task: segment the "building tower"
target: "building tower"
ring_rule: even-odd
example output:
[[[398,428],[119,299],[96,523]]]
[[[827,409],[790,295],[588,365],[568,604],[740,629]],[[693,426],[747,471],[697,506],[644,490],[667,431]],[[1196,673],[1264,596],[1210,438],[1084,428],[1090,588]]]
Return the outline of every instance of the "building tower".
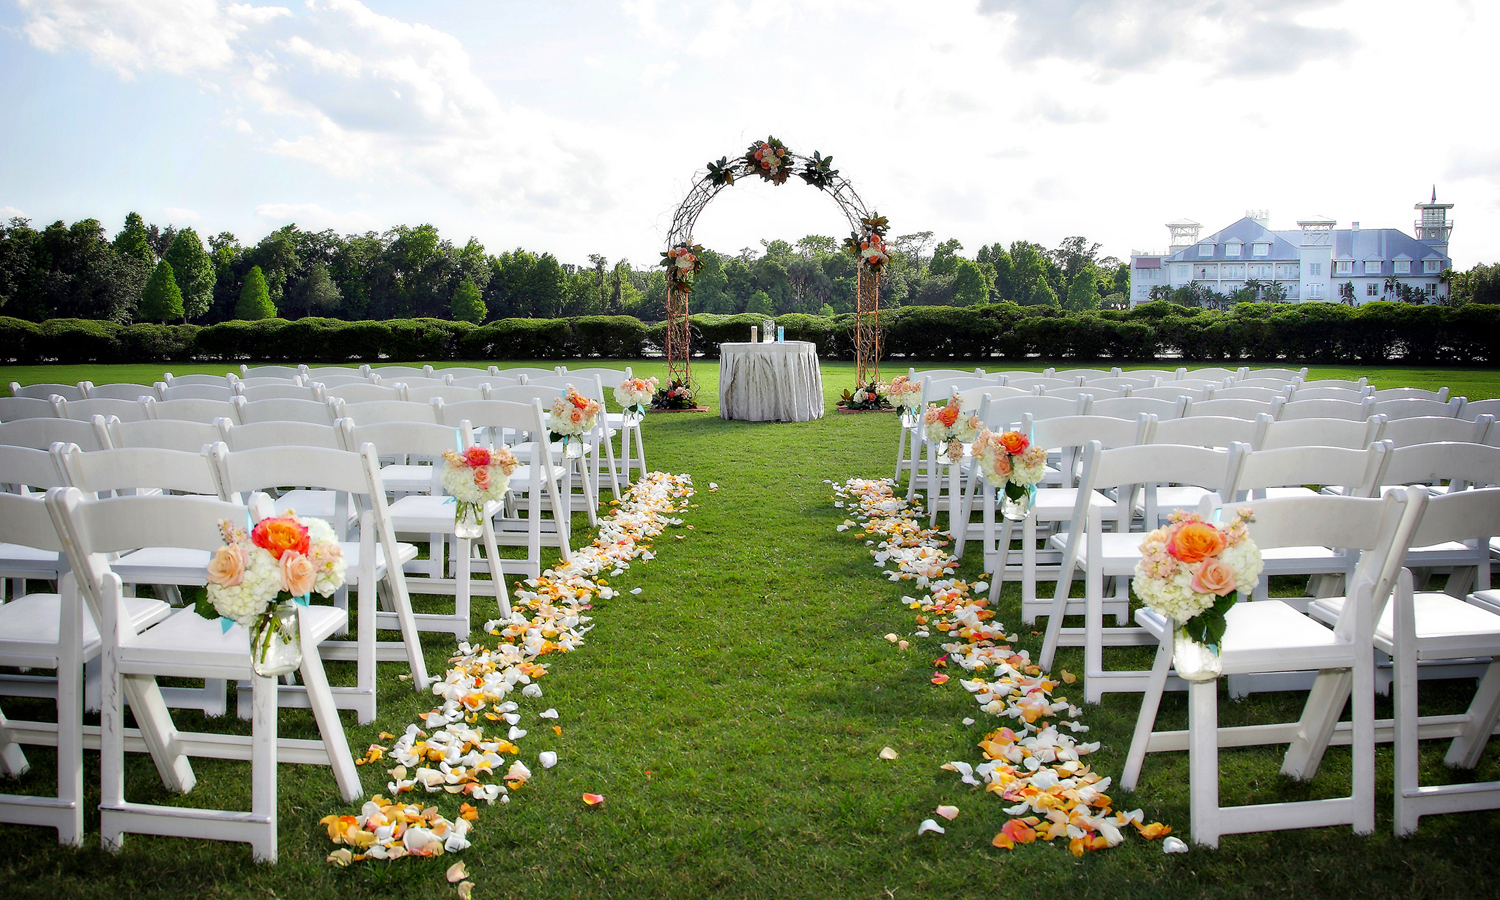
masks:
[[[1166,224],[1171,234],[1171,241],[1168,255],[1174,254],[1197,243],[1201,228],[1201,224],[1186,218]]]
[[[1415,223],[1415,232],[1417,239],[1431,246],[1447,257],[1449,239],[1454,223],[1447,218],[1447,210],[1452,209],[1454,204],[1440,204],[1436,201],[1435,184],[1430,202],[1414,204],[1414,209],[1421,211],[1421,216]]]
[[[1301,300],[1337,300],[1338,294],[1333,285],[1333,248],[1332,233],[1336,221],[1322,216],[1316,216],[1296,222],[1302,230],[1300,249],[1301,270],[1300,274]]]

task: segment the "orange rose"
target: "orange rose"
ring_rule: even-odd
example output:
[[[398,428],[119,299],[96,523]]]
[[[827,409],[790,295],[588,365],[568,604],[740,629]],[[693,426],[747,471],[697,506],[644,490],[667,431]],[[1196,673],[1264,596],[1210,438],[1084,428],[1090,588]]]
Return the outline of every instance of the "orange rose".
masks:
[[[294,596],[309,594],[316,583],[316,569],[311,559],[299,552],[292,550],[285,550],[279,560],[282,589]]]
[[[958,407],[954,406],[946,406],[939,410],[938,417],[939,421],[945,426],[949,427],[953,426],[959,417],[960,411]]]
[[[491,476],[488,466],[480,466],[473,469],[473,482],[476,488],[482,491],[490,488]]]
[[[247,562],[246,554],[243,548],[237,545],[228,545],[218,549],[210,561],[207,570],[207,580],[211,583],[224,587],[235,586],[242,582]]]
[[[1195,573],[1190,587],[1194,592],[1212,594],[1222,597],[1235,590],[1238,586],[1233,572],[1230,567],[1219,559],[1211,558],[1205,560]]]
[[[1225,541],[1218,529],[1207,523],[1192,521],[1181,525],[1169,539],[1166,550],[1171,556],[1184,563],[1192,564],[1217,555],[1225,548]]]
[[[268,518],[257,524],[251,534],[252,542],[257,546],[269,551],[278,561],[286,551],[292,550],[305,555],[308,551],[310,543],[308,529],[291,518]]]
[[[1000,442],[1009,455],[1018,455],[1026,450],[1030,443],[1028,438],[1017,431],[1006,431],[999,436]]]

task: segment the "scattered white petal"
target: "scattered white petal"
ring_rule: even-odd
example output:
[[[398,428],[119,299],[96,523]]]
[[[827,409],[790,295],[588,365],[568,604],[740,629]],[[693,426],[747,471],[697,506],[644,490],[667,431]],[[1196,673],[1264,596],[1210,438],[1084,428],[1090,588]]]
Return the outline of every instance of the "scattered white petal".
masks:
[[[520,728],[516,726],[512,726],[509,730],[508,737],[511,741],[515,741],[525,737],[528,734],[527,730]]]
[[[555,719],[559,718],[559,714],[555,708],[549,708],[549,709],[538,714],[538,718],[549,719]]]
[[[538,757],[540,763],[544,768],[549,769],[553,767],[557,764],[557,756],[555,752],[551,751],[542,751]]]
[[[638,595],[642,593],[642,588],[637,587],[628,592],[634,595]]]
[[[962,725],[969,726],[975,724],[975,720],[970,717],[965,717],[962,721]]]
[[[1186,843],[1174,836],[1168,836],[1163,840],[1162,849],[1163,853],[1187,853],[1189,849]]]
[[[942,826],[938,825],[936,821],[932,819],[924,819],[919,826],[917,833],[919,835],[929,832],[934,832],[940,834],[945,834],[945,830]]]

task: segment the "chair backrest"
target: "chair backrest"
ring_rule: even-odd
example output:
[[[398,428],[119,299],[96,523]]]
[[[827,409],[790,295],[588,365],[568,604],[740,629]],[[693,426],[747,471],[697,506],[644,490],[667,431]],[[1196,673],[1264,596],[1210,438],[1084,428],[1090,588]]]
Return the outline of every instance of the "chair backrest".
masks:
[[[1093,384],[1086,385],[1044,389],[1042,395],[1060,397],[1068,399],[1077,399],[1086,395],[1096,400],[1113,399],[1129,395],[1129,389],[1115,389],[1098,387]]]
[[[262,378],[293,379],[302,374],[300,368],[276,365],[251,366],[241,364],[240,375],[241,379]]]
[[[533,386],[528,382],[527,384],[501,387],[492,385],[488,394],[488,399],[510,402],[530,403],[533,399],[541,402],[544,408],[550,408],[552,401],[558,397],[564,396],[566,392],[564,388],[557,387]]]
[[[9,422],[34,418],[59,418],[57,402],[47,399],[14,396],[0,398],[0,422]]]
[[[1299,385],[1299,389],[1304,388],[1333,387],[1354,390],[1365,390],[1368,386],[1368,379],[1363,376],[1356,380],[1340,379],[1325,379],[1305,380]]]
[[[1490,590],[1492,559],[1488,549],[1493,538],[1500,534],[1500,486],[1425,497],[1425,508],[1409,542],[1410,547],[1426,547],[1451,542],[1463,542],[1476,549],[1473,557],[1476,568],[1474,591]]]
[[[404,400],[376,400],[364,402],[348,402],[336,399],[335,414],[337,418],[352,418],[357,424],[372,424],[386,422],[417,422],[436,423],[437,419],[431,402],[416,402]]]
[[[306,422],[325,425],[332,425],[336,417],[328,403],[309,400],[285,399],[275,399],[248,401],[237,397],[233,402],[239,407],[241,423],[247,425],[264,422],[285,421]]]
[[[993,401],[997,399],[1017,397],[1033,397],[1037,395],[1031,390],[1007,387],[996,383],[956,391],[956,395],[960,398],[960,410],[979,410],[981,405],[981,398],[987,395]],[[933,402],[943,402],[934,397]]]
[[[1221,367],[1207,367],[1198,369],[1185,370],[1181,378],[1211,380],[1222,384],[1224,380],[1228,378],[1238,380],[1240,379],[1244,370],[1232,370]]]
[[[479,387],[463,387],[450,384],[441,384],[432,386],[412,387],[408,386],[407,395],[410,402],[427,404],[433,399],[438,398],[448,402],[459,402],[484,399],[484,390]]]
[[[236,393],[229,385],[222,382],[218,385],[197,384],[170,384],[160,383],[157,387],[157,395],[163,401],[195,399],[200,400],[216,400],[227,401]]]
[[[46,506],[44,494],[26,495],[0,492],[0,543],[13,544],[50,552],[61,552],[64,548]],[[48,465],[52,465],[49,457]]]
[[[59,418],[67,418],[88,421],[95,415],[114,416],[124,421],[139,421],[150,417],[144,402],[134,400],[90,398],[80,401],[68,401],[57,397],[54,403]]]
[[[1372,496],[1378,490],[1391,447],[1384,442],[1376,442],[1363,449],[1313,446],[1254,451],[1247,445],[1240,445],[1245,457],[1236,483],[1239,490],[1261,498],[1266,488],[1313,485],[1342,487],[1346,495],[1361,497]]]
[[[240,408],[230,400],[194,399],[182,399],[158,401],[147,399],[144,406],[150,419],[166,420],[171,419],[198,422],[211,423],[220,418],[227,418],[234,422],[239,422]]]
[[[1227,449],[1234,443],[1242,443],[1254,448],[1260,445],[1266,422],[1270,421],[1268,415],[1261,420],[1251,420],[1220,416],[1188,416],[1157,422],[1149,440],[1153,443],[1186,445]]]
[[[222,437],[220,428],[215,424],[207,422],[168,419],[137,422],[122,422],[117,419],[110,419],[107,426],[111,445],[118,448],[149,448],[174,450],[186,452],[200,452],[204,447],[220,441]]]
[[[1359,560],[1345,585],[1346,595],[1359,601],[1344,604],[1334,630],[1343,641],[1360,636],[1355,628],[1363,608],[1371,612],[1364,625],[1366,632],[1372,629],[1396,581],[1404,548],[1409,545],[1425,499],[1418,490],[1389,491],[1378,499],[1329,495],[1299,496],[1257,500],[1250,504],[1222,503],[1210,495],[1200,506],[1199,512],[1205,519],[1229,521],[1237,507],[1249,505],[1255,515],[1247,525],[1248,536],[1262,552],[1279,548],[1324,547],[1359,552]]]
[[[1088,378],[1084,385],[1090,387],[1099,387],[1119,390],[1129,387],[1132,395],[1139,389],[1158,387],[1162,379],[1152,376],[1148,377],[1131,374],[1126,376],[1106,376],[1095,378]]]
[[[1188,416],[1215,416],[1239,418],[1253,420],[1262,415],[1270,415],[1274,420],[1278,418],[1285,401],[1280,398],[1268,403],[1264,401],[1244,399],[1218,399],[1216,395],[1206,400],[1191,402],[1188,409]]]
[[[85,400],[117,400],[133,402],[142,397],[158,397],[157,391],[154,385],[147,385],[131,383],[111,383],[99,385],[84,382],[85,388]]]
[[[1142,414],[1134,421],[1118,418],[1085,415],[1057,417],[1038,421],[1027,420],[1024,424],[1034,445],[1059,453],[1060,458],[1059,471],[1063,473],[1064,486],[1072,486],[1077,470],[1076,464],[1084,446],[1091,442],[1096,442],[1107,448],[1135,445],[1148,442],[1157,421],[1148,414]]]
[[[1387,400],[1406,399],[1425,399],[1445,402],[1449,400],[1449,388],[1445,386],[1435,390],[1406,387],[1392,388],[1374,390],[1373,395],[1378,402]]]
[[[492,373],[510,377],[518,377],[524,374],[528,379],[536,377],[548,377],[558,374],[556,367],[546,368],[536,367],[519,366],[500,369],[492,366]]]
[[[491,374],[488,368],[484,368],[461,366],[443,367],[434,369],[436,375],[448,380],[487,375]]]
[[[1444,401],[1414,398],[1382,400],[1376,398],[1372,405],[1373,412],[1384,415],[1390,420],[1417,417],[1457,417],[1459,412],[1465,401],[1461,398]]]
[[[218,484],[208,457],[204,453],[152,448],[120,448],[84,453],[74,445],[55,445],[51,451],[66,484],[92,495],[103,495],[111,492],[157,489],[182,493],[218,496]]]
[[[289,382],[282,382],[274,384],[245,385],[239,392],[249,403],[273,399],[295,399],[322,402],[324,398],[322,388],[315,384],[306,386]]]
[[[1184,378],[1173,380],[1163,380],[1159,387],[1210,388],[1214,390],[1227,387],[1232,387],[1235,383],[1233,379],[1225,379],[1219,380],[1192,378]]]
[[[378,375],[385,384],[412,377],[439,378],[432,366],[426,365],[419,367],[400,365],[370,367],[369,373]]]
[[[36,399],[49,402],[51,396],[58,395],[70,400],[80,400],[85,398],[82,388],[77,384],[48,383],[44,382],[22,385],[16,382],[10,382],[10,390],[13,397]]]
[[[405,385],[396,382],[389,386],[383,385],[351,383],[337,386],[325,386],[325,398],[336,399],[351,404],[379,401],[406,401]]]
[[[238,376],[228,373],[220,375],[206,374],[192,374],[177,376],[170,372],[165,372],[162,381],[170,387],[180,387],[194,385],[225,387],[232,387],[234,382],[238,380]]]
[[[581,367],[577,369],[573,369],[560,365],[558,375],[587,378],[597,376],[607,389],[612,389],[625,380],[633,377],[633,367],[628,366],[623,369],[619,369],[604,367]]]
[[[941,379],[959,377],[988,377],[994,381],[994,373],[987,375],[984,369],[976,368],[971,370],[951,369],[931,369],[917,370],[913,368],[908,368],[908,380],[919,382],[925,378]]]
[[[234,452],[229,451],[226,444],[220,442],[210,447],[208,456],[221,499],[237,503],[247,502],[255,492],[269,492],[288,484],[295,484],[300,487],[336,492],[334,512],[328,523],[341,540],[345,539],[350,510],[348,504],[352,501],[357,511],[370,508],[370,482],[364,469],[367,461],[363,454],[339,449],[307,447],[274,447]]]
[[[408,394],[411,389],[447,385],[447,379],[440,377],[406,376],[388,379],[383,383],[387,386],[394,387]]]
[[[1455,488],[1464,485],[1485,486],[1500,485],[1500,448],[1474,443],[1438,442],[1414,445],[1395,449],[1391,452],[1385,475],[1386,484],[1429,485],[1450,479]]]
[[[1467,401],[1460,411],[1459,417],[1470,420],[1476,420],[1479,416],[1488,415],[1500,420],[1500,398],[1473,401]]]
[[[98,417],[96,428],[95,420],[85,421],[50,418],[32,418],[0,423],[0,445],[17,446],[44,451],[56,442],[76,443],[85,450],[102,449],[109,446],[104,417]]]
[[[1130,396],[1174,401],[1179,397],[1186,396],[1193,402],[1209,399],[1212,395],[1214,387],[1178,386],[1176,382],[1166,382],[1156,387],[1134,388],[1130,391]]]
[[[1189,407],[1187,398],[1179,397],[1174,401],[1152,398],[1139,398],[1131,396],[1105,399],[1096,399],[1086,407],[1085,414],[1133,419],[1143,413],[1154,415],[1160,421],[1183,417]]]
[[[326,394],[334,394],[336,388],[348,385],[366,385],[372,383],[369,378],[362,374],[329,373],[325,374],[314,372],[305,377],[304,381],[308,384],[319,384],[323,386]]]
[[[1300,382],[1305,380],[1309,370],[1306,366],[1300,369],[1278,368],[1273,368],[1244,369],[1238,380],[1261,379],[1274,379],[1291,382]]]
[[[12,446],[0,446],[0,484],[7,485],[16,493],[29,493],[28,489],[40,491],[66,484],[66,479],[58,467],[55,456],[49,450]]]
[[[1282,388],[1273,388],[1262,386],[1244,386],[1238,382],[1233,385],[1215,389],[1213,393],[1213,399],[1243,399],[1258,400],[1264,402],[1272,402],[1277,399],[1288,399],[1292,391],[1292,386],[1288,385]]]
[[[367,443],[372,444],[380,456],[405,456],[437,459],[446,450],[462,450],[468,441],[460,428],[430,423],[377,423],[363,426],[345,418],[338,423],[338,430],[343,449],[358,449]]]
[[[273,386],[305,386],[310,383],[301,374],[290,378],[252,377],[248,378],[233,378],[233,386],[240,391],[251,388]]]
[[[1039,396],[1015,396],[1011,397],[992,398],[985,415],[983,425],[993,431],[1005,430],[1020,425],[1028,415],[1034,422],[1057,417],[1083,415],[1086,400]]]
[[[1074,511],[1074,522],[1084,523],[1092,507],[1089,494],[1097,489],[1124,488],[1113,512],[1107,518],[1115,522],[1117,530],[1126,530],[1138,497],[1144,492],[1145,522],[1148,529],[1155,528],[1160,515],[1156,505],[1154,488],[1159,485],[1180,484],[1195,486],[1218,493],[1220,497],[1233,496],[1244,454],[1239,444],[1226,449],[1182,445],[1148,444],[1105,449],[1099,441],[1091,441],[1085,446],[1078,498]]]
[[[228,449],[235,452],[268,447],[308,447],[334,449],[345,449],[339,430],[332,424],[328,424],[294,421],[268,421],[244,424],[219,423],[220,438],[226,443]]]
[[[1367,420],[1317,418],[1265,421],[1262,439],[1257,449],[1265,450],[1317,446],[1362,449],[1383,437],[1382,430],[1386,423],[1382,417],[1372,417]]]
[[[539,431],[532,407],[542,401],[538,400],[527,402],[515,401],[483,400],[454,403],[434,403],[439,423],[450,430],[467,422],[471,429],[494,429],[515,434],[535,434]],[[508,443],[505,437],[500,437],[496,441]],[[545,429],[545,415],[541,428]],[[541,404],[544,410],[549,404]]]
[[[1342,400],[1295,400],[1285,402],[1281,407],[1280,414],[1275,416],[1279,420],[1285,420],[1305,418],[1340,418],[1361,421],[1366,419],[1375,412],[1373,408],[1374,402],[1372,398],[1367,398],[1359,403]]]
[[[1121,370],[1117,367],[1108,370],[1093,368],[1083,368],[1063,370],[1053,370],[1047,373],[1048,377],[1065,379],[1084,378],[1086,383],[1091,383],[1100,379],[1116,377],[1121,376]]]
[[[1045,391],[1051,389],[1078,386],[1083,383],[1082,377],[1068,378],[1057,378],[1042,376],[1024,376],[1015,378],[1007,377],[1005,384],[1009,386],[1027,388],[1040,388]]]
[[[1422,443],[1445,442],[1467,442],[1482,443],[1493,424],[1493,417],[1486,415],[1476,421],[1443,417],[1419,417],[1395,419],[1386,423],[1381,435],[1382,439],[1390,441],[1396,447],[1406,447]]]
[[[1323,399],[1335,399],[1358,403],[1362,402],[1369,393],[1368,389],[1351,389],[1339,387],[1313,387],[1297,386],[1289,399],[1298,400]]]
[[[1133,369],[1121,372],[1121,374],[1130,377],[1157,377],[1163,382],[1181,380],[1188,377],[1188,370],[1184,367],[1173,370],[1159,369]],[[1222,383],[1222,379],[1218,379],[1216,383]]]
[[[952,394],[974,388],[1001,387],[994,379],[968,375],[966,376],[952,376],[939,378],[925,377],[921,383],[923,388],[921,409],[925,409],[928,404],[935,403],[944,404]]]
[[[522,379],[498,375],[487,374],[458,378],[453,378],[451,386],[460,387],[482,389],[487,386],[495,388],[513,386],[520,384]]]

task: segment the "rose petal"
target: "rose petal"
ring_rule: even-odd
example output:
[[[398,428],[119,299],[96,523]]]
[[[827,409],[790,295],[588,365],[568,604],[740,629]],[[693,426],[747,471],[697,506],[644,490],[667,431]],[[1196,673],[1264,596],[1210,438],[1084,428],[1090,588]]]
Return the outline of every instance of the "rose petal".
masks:
[[[583,793],[582,798],[584,803],[591,807],[599,805],[603,803],[605,798],[602,795],[589,793]]]
[[[472,882],[464,881],[459,884],[457,889],[460,900],[471,900],[472,892],[474,885]]]
[[[879,752],[879,757],[886,760],[894,760],[898,758],[897,752],[893,749],[889,747],[885,747]]]
[[[934,819],[924,819],[919,826],[917,833],[919,835],[929,832],[934,832],[940,834],[945,834],[944,828],[936,823]]]
[[[461,861],[450,866],[446,873],[446,878],[449,883],[455,883],[465,880],[468,876],[468,872],[465,863]]]
[[[557,763],[557,756],[555,752],[551,751],[542,751],[538,756],[539,761],[542,766],[547,769],[554,767]]]
[[[1162,845],[1163,853],[1187,853],[1189,849],[1186,843],[1175,837],[1169,836],[1164,839]]]
[[[956,806],[948,805],[939,805],[935,811],[937,814],[950,821],[954,819],[959,814],[959,810]]]

